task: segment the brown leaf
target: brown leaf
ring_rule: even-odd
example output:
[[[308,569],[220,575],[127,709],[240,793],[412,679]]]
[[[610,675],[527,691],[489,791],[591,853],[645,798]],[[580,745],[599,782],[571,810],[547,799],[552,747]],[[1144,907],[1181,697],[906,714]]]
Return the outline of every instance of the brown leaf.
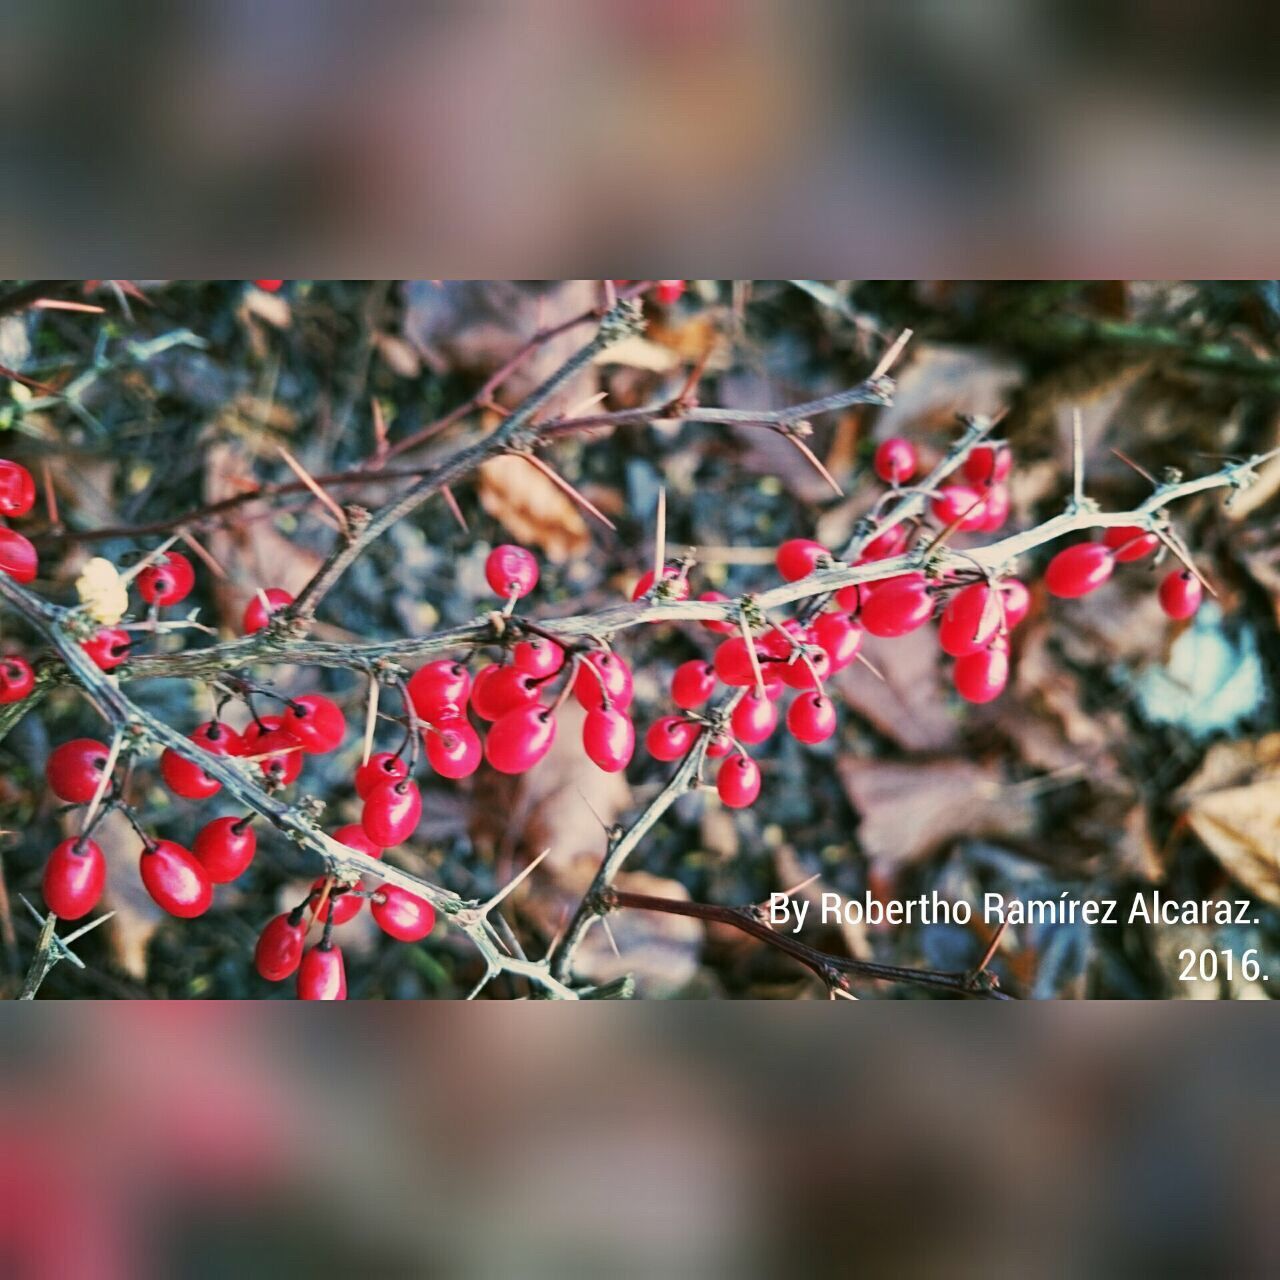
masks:
[[[484,509],[504,526],[519,543],[537,545],[553,563],[561,563],[590,550],[590,537],[583,515],[571,499],[549,479],[520,458],[506,455],[489,460],[479,470],[478,495]]]
[[[960,761],[945,761],[916,764],[844,757],[837,762],[838,774],[851,802],[861,815],[859,839],[868,857],[888,868],[920,860],[944,848],[959,836],[1026,837],[1033,828],[1032,803],[1023,791],[1004,786],[996,769]]]

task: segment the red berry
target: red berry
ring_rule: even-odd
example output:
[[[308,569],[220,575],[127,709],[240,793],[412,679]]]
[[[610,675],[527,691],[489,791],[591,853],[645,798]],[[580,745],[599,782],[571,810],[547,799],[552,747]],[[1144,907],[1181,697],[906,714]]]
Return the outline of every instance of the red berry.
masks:
[[[778,547],[775,558],[777,568],[781,576],[788,581],[796,581],[806,577],[817,568],[819,560],[830,557],[830,553],[826,547],[815,541],[807,539],[792,539],[783,543]]]
[[[257,837],[250,821],[233,815],[214,819],[199,831],[193,843],[192,853],[203,866],[213,884],[229,883],[239,877],[249,867],[256,853]]]
[[[89,739],[76,739],[62,744],[51,753],[46,763],[45,774],[49,787],[60,800],[74,804],[87,804],[93,799],[108,761],[109,750],[102,742]]]
[[[147,892],[162,909],[179,918],[194,918],[204,913],[211,904],[213,891],[212,881],[202,864],[186,849],[172,841],[160,839],[142,851],[140,862],[141,877]]]
[[[755,801],[761,789],[761,775],[757,763],[746,756],[736,754],[724,761],[717,772],[716,787],[721,800],[727,807],[735,808],[747,807]]]
[[[20,583],[29,583],[36,577],[38,564],[37,552],[31,542],[22,535],[11,529],[0,526],[0,571],[8,575]]]
[[[574,681],[574,694],[581,706],[589,712],[603,705],[606,692],[610,703],[616,710],[625,711],[630,706],[633,695],[633,680],[629,664],[615,652],[592,650],[583,656]]]
[[[855,659],[860,648],[864,632],[845,613],[829,612],[820,614],[814,621],[810,629],[813,641],[825,651],[829,659],[831,672],[843,670]]]
[[[1115,560],[1114,552],[1102,543],[1086,542],[1067,547],[1052,558],[1047,567],[1044,580],[1050,594],[1063,598],[1074,598],[1082,596],[1103,585],[1112,576]]]
[[[1106,529],[1103,539],[1104,545],[1115,550],[1115,560],[1122,563],[1139,560],[1155,552],[1160,547],[1160,540],[1156,534],[1138,526],[1119,526]]]
[[[82,647],[91,660],[102,670],[111,670],[123,664],[128,659],[131,642],[128,632],[116,627],[107,627],[100,630],[88,640],[82,642]]]
[[[474,773],[479,766],[483,753],[480,738],[470,723],[464,718],[440,719],[431,731],[427,732],[424,736],[427,757],[435,771],[444,778],[461,779]]]
[[[520,774],[533,767],[547,755],[555,739],[557,722],[550,709],[539,705],[529,705],[509,711],[493,724],[487,736],[485,747],[485,757],[493,768],[505,774]]]
[[[1005,621],[1008,628],[1013,629],[1023,621],[1030,609],[1030,594],[1026,586],[1019,579],[1009,578],[1001,581],[999,585],[1003,597]]]
[[[403,942],[416,942],[426,937],[432,930],[435,920],[435,911],[431,903],[395,885],[383,884],[371,902],[371,913],[378,924],[389,936]]]
[[[272,616],[294,602],[292,594],[280,588],[268,588],[256,593],[246,605],[242,620],[242,630],[245,635],[257,632],[266,626]],[[266,604],[262,601],[265,595]]]
[[[1188,619],[1196,613],[1202,600],[1202,585],[1195,575],[1185,569],[1171,571],[1161,583],[1158,596],[1161,607],[1170,618],[1180,620]]]
[[[160,606],[169,606],[180,602],[188,596],[194,587],[195,579],[194,569],[186,556],[170,550],[138,573],[138,590],[144,601]]]
[[[966,479],[979,486],[998,484],[1006,479],[1011,470],[1013,461],[1012,452],[1005,443],[979,444],[970,453],[963,466],[963,473]]]
[[[890,527],[869,541],[863,549],[860,562],[870,562],[895,556],[904,551],[910,536],[910,527],[905,523],[900,523]]]
[[[324,893],[326,877],[321,875],[312,883],[309,901],[312,915],[320,923],[331,923],[336,927],[347,923],[360,912],[364,899],[344,886],[332,884],[328,896]],[[323,911],[320,906],[323,899],[324,903]]]
[[[472,710],[482,719],[491,721],[496,719],[501,711],[495,700],[491,703],[490,694],[490,684],[505,669],[497,664],[489,664],[476,671],[472,687],[470,701]]]
[[[15,703],[27,697],[34,690],[35,680],[34,671],[26,660],[20,657],[11,655],[0,659],[0,705]]]
[[[860,612],[860,620],[865,630],[878,637],[897,637],[907,634],[925,624],[932,615],[934,601],[923,575],[912,573],[874,584]]]
[[[890,438],[880,443],[875,451],[874,468],[878,476],[887,483],[901,484],[911,479],[916,472],[918,465],[916,450],[910,442],[901,438]]]
[[[673,601],[683,601],[688,599],[691,591],[690,585],[685,571],[678,566],[666,565],[663,571],[663,581],[670,584],[667,589],[666,599]],[[639,579],[632,591],[631,599],[636,602],[649,593],[655,583],[655,577],[652,570],[647,570]]]
[[[836,709],[830,698],[816,692],[803,694],[795,699],[788,710],[787,727],[796,740],[809,744],[816,744],[828,738],[834,733],[837,723]]]
[[[980,529],[986,517],[983,493],[969,485],[944,485],[930,504],[934,516],[941,524],[949,526],[958,521],[960,530],[965,531]]]
[[[505,600],[513,596],[521,598],[529,594],[536,585],[539,577],[539,569],[536,559],[527,549],[511,544],[502,544],[492,550],[486,560],[485,573],[488,584],[495,594]]]
[[[1002,528],[1008,519],[1010,508],[1010,497],[1007,484],[995,484],[987,489],[983,507],[984,515],[978,530],[984,532],[995,532]]]
[[[851,615],[855,615],[859,613],[863,605],[869,600],[873,584],[865,583],[855,583],[841,588],[836,592],[835,601],[840,610]]]
[[[729,755],[734,746],[734,740],[730,735],[723,733],[717,733],[711,736],[706,749],[706,756],[710,759],[720,759]]]
[[[696,723],[677,716],[667,716],[659,719],[651,725],[646,735],[646,746],[651,755],[659,761],[669,762],[686,755],[698,737],[700,726]]]
[[[305,953],[300,964],[297,981],[297,996],[304,1000],[345,1000],[348,995],[343,957],[341,949],[331,942],[322,942]]]
[[[240,754],[247,758],[256,759],[264,776],[281,786],[291,784],[301,772],[303,761],[300,745],[292,733],[282,728],[283,719],[276,716],[264,716],[244,730]]]
[[[807,647],[803,658],[798,653],[789,657],[774,668],[780,675],[783,682],[793,689],[806,690],[817,688],[831,673],[831,659],[826,650],[819,647]]]
[[[272,919],[261,931],[255,948],[254,963],[258,974],[267,981],[280,981],[292,975],[298,968],[304,948],[307,928],[300,911],[294,919],[294,913],[280,915]]]
[[[22,517],[30,512],[35,503],[36,491],[34,480],[27,468],[10,460],[0,460],[0,515],[11,518]]]
[[[565,650],[557,643],[541,636],[534,636],[517,644],[512,653],[513,664],[519,670],[536,678],[545,678],[553,675],[561,669],[565,660]]]
[[[411,700],[419,717],[429,722],[444,714],[458,714],[466,709],[471,693],[471,677],[466,667],[460,662],[444,659],[431,662],[420,668],[410,679],[407,686]]]
[[[165,783],[176,795],[190,799],[203,799],[213,796],[221,789],[221,783],[207,774],[196,761],[171,748],[166,748],[161,757],[161,774]],[[228,756],[240,754],[244,746],[242,737],[228,726],[219,722],[206,722],[190,734],[191,740],[215,755]]]
[[[492,675],[485,676],[485,671],[479,672],[472,694],[472,704],[478,715],[487,720],[496,720],[509,711],[538,701],[540,687],[536,678],[512,666],[490,668]],[[455,712],[450,718],[455,718],[459,712]],[[481,676],[486,677],[482,685]]]
[[[358,768],[355,775],[355,787],[358,795],[363,799],[376,786],[383,782],[400,780],[408,776],[408,768],[404,759],[394,753],[386,751],[372,754],[367,762]]]
[[[614,773],[623,770],[632,758],[635,744],[634,724],[627,715],[613,707],[601,707],[588,712],[583,725],[583,745],[585,753],[604,772]]]
[[[284,284],[284,280],[254,280],[253,282],[256,287],[264,291],[271,293],[278,292]]]
[[[309,754],[323,754],[340,747],[346,732],[346,721],[340,708],[330,698],[317,694],[309,694],[289,700],[282,721],[282,728],[291,734],[301,745],[303,751]]]
[[[752,745],[762,742],[772,734],[778,722],[778,711],[774,702],[767,696],[762,698],[756,690],[751,689],[734,708],[731,718],[731,724],[735,737],[741,742]]]
[[[361,818],[361,825],[365,833],[375,844],[384,849],[398,844],[411,836],[416,829],[422,810],[422,798],[417,784],[409,778],[395,782],[385,782],[370,790],[365,800]]]
[[[333,838],[338,842],[356,851],[378,859],[382,857],[384,849],[371,839],[360,824],[348,824],[336,830],[333,834]]]
[[[63,841],[54,848],[44,869],[42,887],[45,903],[54,914],[65,920],[75,920],[90,912],[98,904],[105,886],[106,866],[103,852],[96,842],[86,837],[74,837]]]
[[[686,281],[682,279],[675,280],[659,280],[652,291],[655,301],[664,306],[674,305],[684,293],[686,286]]]
[[[952,657],[961,657],[985,649],[1001,628],[1003,617],[998,592],[983,582],[968,585],[952,597],[943,614],[939,629],[939,639],[943,651]]]
[[[700,623],[705,629],[718,634],[733,634],[737,629],[733,623],[721,620],[707,620]],[[731,598],[719,591],[708,591],[700,594],[697,599],[704,602],[725,603]]]
[[[714,666],[700,659],[692,659],[680,665],[674,673],[671,686],[672,698],[676,705],[684,709],[691,709],[705,704],[714,692],[717,681]]]
[[[955,687],[962,698],[972,703],[986,703],[999,696],[1006,686],[1009,673],[1008,645],[998,638],[990,647],[957,659],[953,675]]]
[[[714,655],[714,668],[717,675],[724,683],[733,686],[745,687],[755,682],[754,670],[746,640],[741,634],[729,637],[719,645]]]

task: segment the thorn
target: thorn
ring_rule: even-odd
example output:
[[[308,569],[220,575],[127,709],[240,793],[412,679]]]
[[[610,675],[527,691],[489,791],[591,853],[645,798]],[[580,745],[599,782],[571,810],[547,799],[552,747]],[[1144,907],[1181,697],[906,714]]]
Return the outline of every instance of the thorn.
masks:
[[[105,314],[105,308],[99,305],[48,298],[40,298],[31,303],[32,309],[49,310],[55,310],[93,314]]]
[[[527,878],[548,855],[552,849],[548,847],[528,864],[481,908],[480,915],[485,916]]]
[[[600,919],[611,948],[616,958],[621,959],[621,954],[611,927],[608,922],[607,917],[602,916]]]
[[[464,533],[469,533],[469,526],[463,513],[450,486],[442,485],[440,494]]]
[[[593,504],[572,485],[534,454],[518,450],[514,455],[522,458],[541,472],[572,499],[611,530],[616,531],[616,526]]]
[[[1072,421],[1073,481],[1073,506],[1078,509],[1082,505],[1084,494],[1084,468],[1082,415],[1079,406],[1073,408]]]
[[[868,669],[875,677],[883,682],[887,683],[885,675],[865,656],[860,651],[856,656],[856,660]]]
[[[380,682],[375,675],[371,675],[362,750],[362,766],[368,763],[371,753],[378,715],[378,708],[380,692]]]
[[[122,747],[124,735],[122,730],[117,730],[113,738],[107,760],[81,826],[81,837],[91,827],[109,784]]]
[[[349,523],[345,511],[315,480],[302,464],[282,445],[277,445],[278,450],[282,458],[299,479],[312,493],[335,517],[344,536],[349,539],[351,535]]]
[[[783,891],[783,896],[789,897],[801,891],[817,881],[822,877],[819,871],[793,887]]]
[[[183,541],[202,561],[216,576],[225,581],[229,576],[227,572],[219,562],[201,543],[193,534],[186,530],[180,528],[179,535]]]
[[[653,579],[655,587],[661,584],[664,579],[666,548],[666,487],[664,483],[659,489],[657,504]]]
[[[1158,481],[1151,473],[1128,456],[1121,450],[1113,447],[1110,452],[1120,460],[1151,483],[1153,487],[1158,487]]]
[[[56,530],[61,527],[58,506],[49,461],[43,460],[41,466],[43,483],[46,506],[51,527]]]
[[[752,667],[756,690],[759,699],[763,700],[767,698],[762,670],[750,631],[745,617],[740,616],[738,620],[740,632],[744,640]]]
[[[832,489],[837,497],[845,497],[844,491],[823,463],[819,460],[810,447],[792,431],[784,428],[780,430],[784,438],[794,446]]]
[[[913,335],[913,331],[906,327],[881,358],[868,380],[873,380],[886,374],[899,357],[902,351]]]

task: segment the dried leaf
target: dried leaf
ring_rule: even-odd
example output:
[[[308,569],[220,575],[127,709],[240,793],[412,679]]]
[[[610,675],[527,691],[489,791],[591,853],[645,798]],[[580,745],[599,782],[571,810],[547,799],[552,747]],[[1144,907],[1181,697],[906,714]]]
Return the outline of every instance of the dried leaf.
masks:
[[[478,479],[478,495],[484,510],[499,521],[519,543],[539,546],[552,563],[562,563],[589,550],[591,543],[585,520],[579,509],[559,487],[523,460],[513,456],[499,456],[481,466]]]

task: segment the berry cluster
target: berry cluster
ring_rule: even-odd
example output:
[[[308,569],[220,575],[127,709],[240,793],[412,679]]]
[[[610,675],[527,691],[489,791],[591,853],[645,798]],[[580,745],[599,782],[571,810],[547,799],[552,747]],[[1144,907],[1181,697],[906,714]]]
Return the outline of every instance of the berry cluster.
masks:
[[[1045,574],[1045,586],[1051,594],[1061,598],[1078,598],[1096,590],[1110,579],[1117,564],[1142,560],[1156,553],[1162,543],[1155,533],[1141,527],[1125,525],[1107,528],[1102,541],[1075,544],[1060,551],[1050,561]],[[1166,615],[1175,620],[1186,620],[1196,613],[1202,600],[1203,592],[1200,578],[1189,568],[1173,569],[1162,579],[1158,592],[1159,603]]]
[[[34,480],[27,468],[12,460],[0,459],[0,517],[7,519],[20,518],[29,514],[35,504],[36,492]],[[0,522],[0,571],[25,584],[34,580],[38,567],[38,557],[34,546],[26,537]],[[34,672],[26,660],[13,654],[0,658],[0,705],[18,702],[31,692],[35,684]]]

